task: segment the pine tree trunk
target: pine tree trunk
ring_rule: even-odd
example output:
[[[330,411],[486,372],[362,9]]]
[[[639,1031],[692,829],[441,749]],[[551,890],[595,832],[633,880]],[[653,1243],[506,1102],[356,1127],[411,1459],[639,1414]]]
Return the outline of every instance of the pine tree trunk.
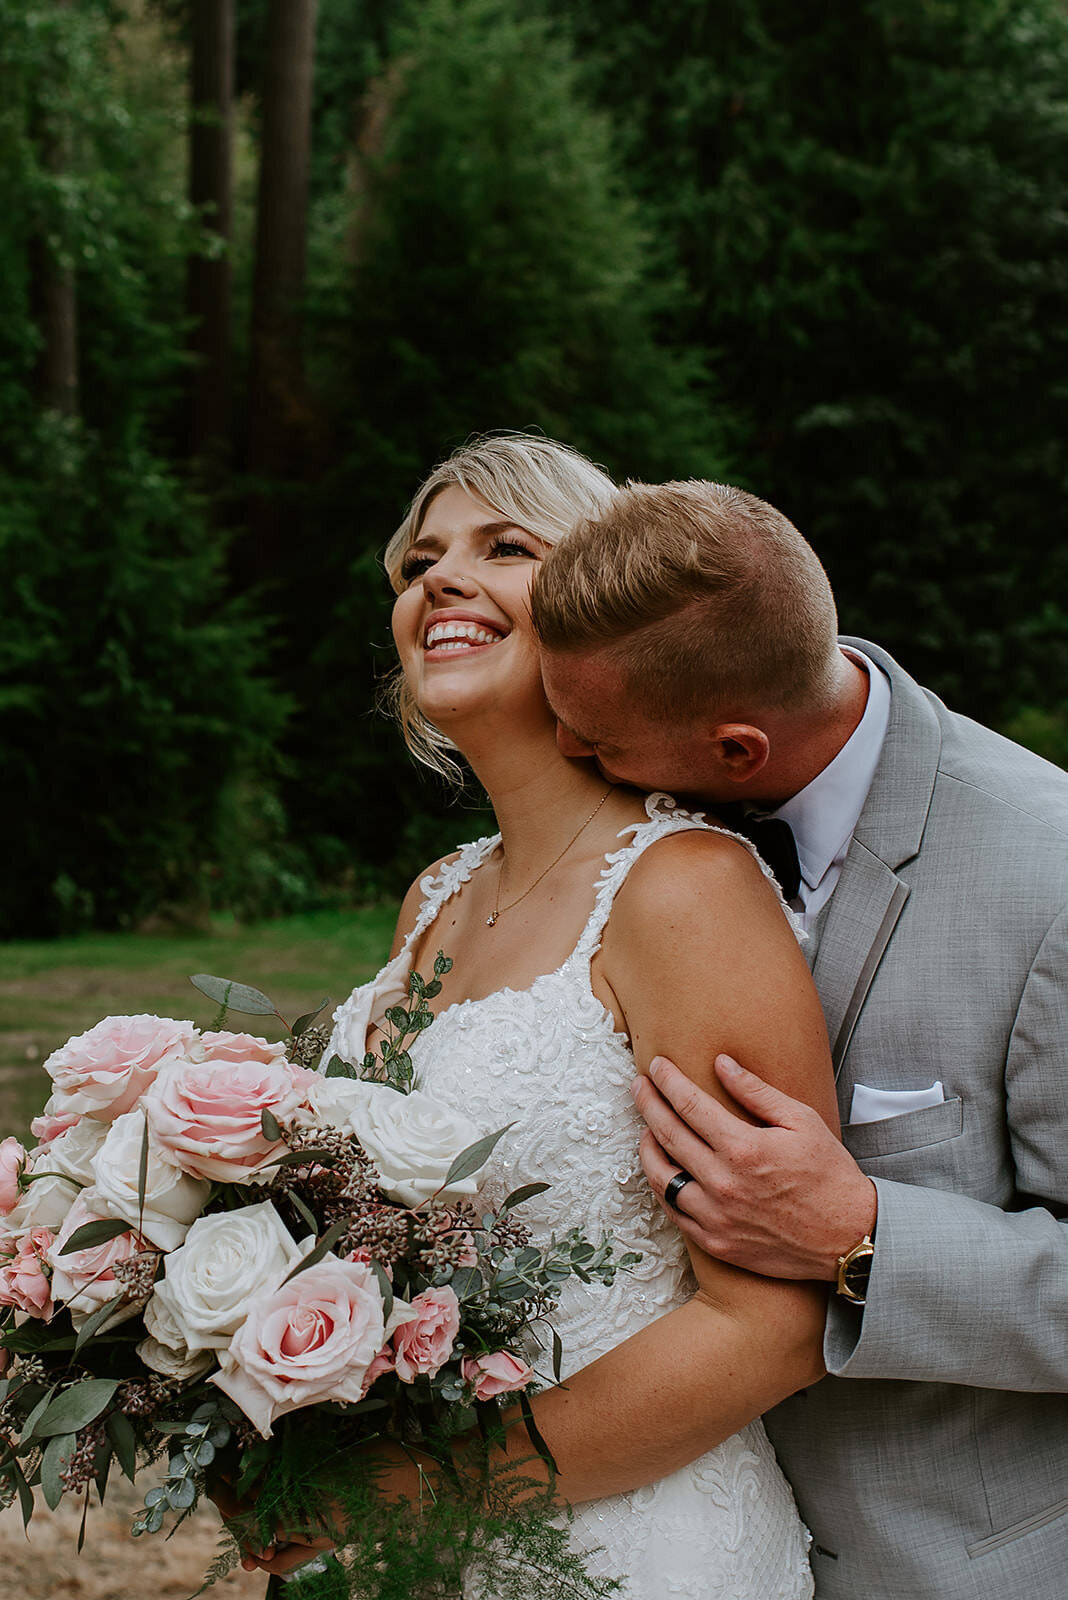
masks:
[[[188,264],[187,303],[192,322],[191,347],[195,359],[190,392],[189,446],[192,456],[208,464],[224,456],[229,441],[231,382],[231,283],[233,96],[235,26],[234,0],[191,0],[191,80],[190,199],[217,245],[213,253],[192,255]]]
[[[317,0],[269,0],[263,87],[261,146],[250,357],[249,468],[255,478],[276,480],[294,474],[299,465],[304,417],[301,304],[305,285],[307,211]],[[250,511],[260,576],[272,572],[285,509],[277,493],[258,492]]]
[[[42,219],[31,247],[32,292],[34,312],[42,343],[35,376],[35,394],[40,407],[72,417],[79,413],[79,373],[77,283],[74,265],[65,257],[59,224]],[[43,166],[58,177],[68,170],[71,159],[71,130],[64,111],[49,113],[39,107],[39,140]],[[57,10],[69,10],[70,0],[53,0]]]

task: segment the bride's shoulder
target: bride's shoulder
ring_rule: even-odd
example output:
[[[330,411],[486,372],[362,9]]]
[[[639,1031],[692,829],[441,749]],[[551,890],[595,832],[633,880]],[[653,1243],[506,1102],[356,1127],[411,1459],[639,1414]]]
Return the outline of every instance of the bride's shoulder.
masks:
[[[680,827],[651,840],[633,862],[620,888],[606,933],[606,941],[626,939],[636,932],[644,943],[673,929],[724,929],[735,923],[738,916],[748,917],[764,908],[781,920],[780,899],[748,843],[717,827],[696,825]]]
[[[496,844],[496,836],[474,840],[462,845],[428,865],[410,884],[400,908],[391,955],[396,955],[415,928],[423,912],[433,911],[462,885]]]

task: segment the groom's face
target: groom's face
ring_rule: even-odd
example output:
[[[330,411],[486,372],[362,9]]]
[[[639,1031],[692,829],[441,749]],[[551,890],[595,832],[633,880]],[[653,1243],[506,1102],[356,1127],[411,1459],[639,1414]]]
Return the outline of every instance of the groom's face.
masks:
[[[635,703],[617,667],[600,654],[556,653],[542,650],[542,671],[547,699],[557,721],[557,743],[562,753],[571,758],[592,757],[605,777],[646,790],[663,789],[676,796],[700,798],[706,802],[736,799],[736,786],[727,777],[715,743],[704,725],[662,721],[649,717]]]

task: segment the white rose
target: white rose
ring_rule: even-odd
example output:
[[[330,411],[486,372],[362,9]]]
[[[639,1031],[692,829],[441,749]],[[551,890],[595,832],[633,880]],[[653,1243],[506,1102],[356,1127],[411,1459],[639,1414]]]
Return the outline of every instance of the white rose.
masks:
[[[35,1227],[47,1227],[55,1231],[63,1224],[81,1191],[78,1184],[67,1176],[49,1173],[31,1180],[20,1199],[3,1220],[3,1231],[20,1240]]]
[[[94,1183],[93,1160],[107,1136],[107,1125],[93,1118],[86,1117],[34,1154],[35,1170],[65,1174],[84,1187]],[[72,1199],[78,1191],[70,1186],[68,1191]]]
[[[31,1152],[28,1171],[35,1176],[4,1221],[5,1230],[19,1237],[24,1236],[31,1228],[43,1226],[55,1229],[62,1224],[81,1190],[93,1182],[92,1159],[102,1143],[107,1131],[104,1125],[92,1119],[83,1119],[52,1142]]]
[[[192,1355],[186,1350],[184,1355],[148,1336],[137,1344],[136,1351],[144,1365],[168,1379],[185,1380],[201,1376],[213,1366],[214,1360],[212,1353],[208,1351]]]
[[[250,1299],[286,1276],[315,1242],[310,1236],[301,1246],[294,1242],[271,1202],[263,1202],[236,1210],[198,1218],[190,1228],[183,1245],[166,1257],[164,1278],[156,1284],[152,1299],[154,1327],[145,1322],[150,1334],[165,1343],[159,1331],[161,1317],[179,1335],[190,1352],[226,1348],[245,1317]]]
[[[144,1112],[134,1111],[121,1115],[107,1128],[97,1124],[106,1135],[92,1162],[96,1209],[139,1227],[142,1235],[163,1251],[173,1251],[181,1245],[193,1220],[199,1215],[211,1192],[210,1182],[189,1176],[166,1158],[150,1136],[143,1208],[139,1196],[139,1169],[146,1124]],[[57,1147],[80,1130],[74,1128],[57,1142]]]
[[[348,1131],[354,1114],[358,1114],[366,1102],[365,1085],[361,1080],[340,1077],[328,1078],[321,1074],[315,1074],[307,1093],[308,1108],[300,1115],[299,1120],[321,1126],[329,1126]]]
[[[211,1350],[190,1353],[182,1335],[170,1312],[153,1291],[144,1309],[144,1321],[148,1337],[137,1345],[137,1353],[146,1366],[166,1377],[184,1379],[202,1375],[214,1365],[214,1356]]]
[[[483,1131],[467,1118],[416,1089],[405,1096],[386,1085],[362,1080],[325,1080],[345,1087],[344,1097],[349,1106],[346,1127],[356,1136],[379,1173],[381,1190],[401,1204],[415,1205],[440,1191],[443,1198],[475,1195],[479,1186],[475,1175],[442,1188],[449,1167],[460,1152],[483,1136]]]

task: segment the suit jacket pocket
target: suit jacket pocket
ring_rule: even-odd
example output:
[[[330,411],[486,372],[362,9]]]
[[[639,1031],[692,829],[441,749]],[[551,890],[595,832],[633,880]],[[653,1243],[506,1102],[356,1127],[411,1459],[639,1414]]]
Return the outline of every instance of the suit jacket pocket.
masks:
[[[842,1137],[846,1148],[857,1160],[888,1155],[932,1145],[958,1137],[963,1131],[963,1101],[958,1096],[939,1104],[878,1121],[843,1126]]]

